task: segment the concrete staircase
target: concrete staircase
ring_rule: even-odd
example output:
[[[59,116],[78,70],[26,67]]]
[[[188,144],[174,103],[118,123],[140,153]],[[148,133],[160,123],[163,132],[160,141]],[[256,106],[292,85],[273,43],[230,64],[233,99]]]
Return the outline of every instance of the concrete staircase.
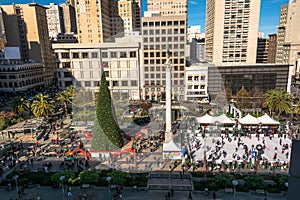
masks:
[[[148,190],[170,190],[172,189],[176,191],[190,191],[194,190],[192,178],[190,174],[188,173],[183,174],[181,177],[180,172],[175,171],[171,172],[163,171],[153,171],[149,173],[148,184]]]

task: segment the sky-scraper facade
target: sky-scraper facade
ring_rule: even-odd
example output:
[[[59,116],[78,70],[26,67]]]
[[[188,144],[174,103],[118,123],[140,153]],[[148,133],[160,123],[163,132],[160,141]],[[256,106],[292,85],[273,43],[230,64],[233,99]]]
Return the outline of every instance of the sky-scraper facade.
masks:
[[[161,15],[166,16],[172,16],[183,15],[187,16],[187,12],[188,8],[187,4],[187,0],[181,0],[183,1],[175,0],[148,0],[148,11],[159,11]]]
[[[275,63],[276,61],[277,44],[277,34],[269,34],[268,37],[268,63]]]
[[[63,12],[63,16],[64,26],[65,34],[77,34],[76,16],[75,7],[70,4],[60,4],[61,9],[62,7]]]
[[[78,43],[101,43],[110,38],[111,34],[110,35],[111,30],[110,29],[109,0],[91,0],[87,1],[83,0],[75,0],[76,17],[77,21],[78,39]]]
[[[298,59],[298,54],[300,51],[300,1],[293,0],[289,2],[287,16],[287,21],[286,25],[285,38],[283,46],[283,63],[293,64],[294,65],[293,74],[295,74],[295,72],[299,72],[299,65],[297,61]]]
[[[187,26],[187,1],[178,1],[180,0],[170,1],[169,0],[163,1],[153,0],[148,2],[148,12],[146,12],[142,20],[143,49],[144,49],[143,61],[144,81],[144,98],[150,100],[165,100],[166,84],[166,69],[167,49],[171,51],[170,60],[171,58],[172,88],[172,99],[179,101],[185,99],[185,72],[186,60],[185,56]]]
[[[57,38],[57,35],[65,32],[64,28],[63,11],[61,7],[60,6],[53,3],[50,3],[47,10],[46,11],[47,16],[47,20],[49,35],[50,38]]]
[[[24,4],[3,5],[1,6],[4,17],[3,16],[6,32],[7,46],[16,47],[20,47],[21,58],[26,62],[31,60],[43,63],[45,74],[44,72],[44,76],[45,84],[48,85],[52,84],[54,78],[55,68],[54,57],[52,53],[51,46],[48,34],[46,11],[47,8],[38,4],[34,3]]]
[[[87,1],[83,0],[76,0],[76,11],[77,21],[78,39],[80,43],[101,43],[110,40],[114,36],[119,35],[123,35],[125,31],[131,32],[130,31],[139,29],[140,25],[141,1],[135,0],[123,0],[119,1],[115,0],[100,0],[102,1],[94,0]]]
[[[260,38],[260,36],[257,40],[257,50],[256,59],[256,63],[267,63],[268,61],[268,40],[265,38]]]
[[[227,62],[250,63],[256,63],[256,51],[259,21],[260,11],[260,0],[221,0],[206,0],[206,61],[217,63]]]
[[[2,12],[1,7],[0,9],[0,50],[3,49],[6,43],[5,29],[4,24]]]
[[[276,63],[283,63],[283,45],[285,40],[285,36],[287,20],[288,4],[281,6],[280,13],[279,23],[278,27],[277,42]]]

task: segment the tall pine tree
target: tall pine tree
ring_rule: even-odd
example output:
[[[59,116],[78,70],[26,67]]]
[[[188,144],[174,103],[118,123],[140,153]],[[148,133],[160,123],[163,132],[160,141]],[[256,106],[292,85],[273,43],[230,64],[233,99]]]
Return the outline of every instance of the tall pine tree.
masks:
[[[99,92],[98,95],[96,113],[97,118],[96,118],[91,147],[96,150],[111,150],[123,147],[123,139],[120,128],[116,122],[114,117],[113,106],[110,93],[107,84],[104,72],[102,74]]]

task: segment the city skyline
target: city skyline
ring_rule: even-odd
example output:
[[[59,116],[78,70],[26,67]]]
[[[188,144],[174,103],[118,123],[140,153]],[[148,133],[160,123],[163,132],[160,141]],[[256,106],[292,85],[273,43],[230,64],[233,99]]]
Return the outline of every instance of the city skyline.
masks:
[[[268,34],[277,33],[277,27],[279,23],[280,7],[285,4],[289,3],[289,0],[261,0],[261,8],[260,17],[259,32],[263,32],[266,38]],[[188,26],[192,26],[199,25],[201,26],[201,32],[205,32],[205,0],[188,0]],[[34,2],[38,3],[42,5],[48,5],[52,2],[58,4],[65,3],[65,0],[38,0],[34,1],[28,0],[16,0],[13,2],[10,0],[3,0],[1,4],[3,5],[15,3],[18,4],[30,3]],[[146,0],[142,0],[143,11],[145,11],[147,8]]]

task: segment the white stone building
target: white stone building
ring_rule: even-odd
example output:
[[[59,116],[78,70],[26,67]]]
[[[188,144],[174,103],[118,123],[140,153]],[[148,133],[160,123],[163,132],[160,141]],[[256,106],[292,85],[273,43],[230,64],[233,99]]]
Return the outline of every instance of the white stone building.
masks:
[[[98,92],[102,72],[106,73],[106,78],[108,82],[111,93],[114,97],[123,97],[129,99],[138,100],[140,99],[141,83],[140,79],[141,75],[140,73],[141,59],[141,40],[140,36],[135,38],[117,38],[116,42],[110,43],[88,44],[53,44],[53,48],[55,52],[57,60],[57,75],[59,87],[63,89],[72,84],[76,87],[83,87],[94,92]]]
[[[185,93],[186,99],[186,100],[190,101],[203,102],[207,102],[208,98],[208,63],[197,63],[199,64],[194,64],[189,67],[187,67],[185,71],[185,75],[186,79],[185,80],[186,84],[185,88],[186,94]]]

